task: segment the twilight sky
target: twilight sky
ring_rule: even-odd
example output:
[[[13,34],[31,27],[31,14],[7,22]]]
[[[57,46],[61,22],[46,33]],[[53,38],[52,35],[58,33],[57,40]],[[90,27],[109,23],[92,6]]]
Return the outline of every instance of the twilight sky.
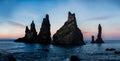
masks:
[[[114,40],[119,40],[120,38],[120,0],[0,0],[0,38],[17,38],[22,37],[24,36],[25,26],[27,25],[29,26],[33,19],[35,22],[38,33],[41,26],[42,21],[46,14],[49,14],[50,18],[51,27],[51,31],[52,35],[62,26],[67,19],[68,13],[68,11],[72,11],[71,12],[76,14],[77,23],[79,28],[80,28],[83,33],[84,37],[84,39],[90,39],[91,37],[91,35],[93,35],[97,36],[98,23],[99,25],[100,23],[103,28],[103,32],[102,36],[104,39],[111,40],[116,39]]]

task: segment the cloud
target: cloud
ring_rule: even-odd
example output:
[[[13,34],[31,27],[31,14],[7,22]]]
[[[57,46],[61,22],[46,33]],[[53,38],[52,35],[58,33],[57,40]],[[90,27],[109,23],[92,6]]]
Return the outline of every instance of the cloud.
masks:
[[[1,25],[6,24],[12,25],[12,27],[19,28],[24,28],[26,27],[22,24],[12,21],[4,20],[6,21],[1,21],[0,23]]]
[[[12,21],[6,21],[7,23],[15,27],[23,28],[26,27],[22,24]]]
[[[105,20],[116,17],[116,15],[106,15],[108,16],[103,16],[95,17],[87,19],[84,20]]]

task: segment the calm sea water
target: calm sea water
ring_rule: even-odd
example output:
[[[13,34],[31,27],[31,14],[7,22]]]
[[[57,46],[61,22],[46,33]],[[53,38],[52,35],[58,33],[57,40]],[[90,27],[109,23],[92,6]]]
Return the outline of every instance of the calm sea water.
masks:
[[[80,46],[71,46],[67,47],[69,46],[65,47],[61,46],[49,45],[33,44],[18,43],[14,42],[11,40],[12,41],[6,40],[1,40],[0,43],[0,50],[8,52],[12,54],[16,57],[18,61],[69,61],[69,59],[71,55],[75,55],[79,57],[81,59],[83,60],[81,61],[109,61],[111,60],[116,61],[120,61],[120,55],[118,55],[114,54],[114,51],[105,51],[106,48],[117,48],[115,49],[120,51],[120,40],[108,40],[104,42],[106,43],[102,44],[91,44],[90,41],[86,41],[87,43],[86,45]]]

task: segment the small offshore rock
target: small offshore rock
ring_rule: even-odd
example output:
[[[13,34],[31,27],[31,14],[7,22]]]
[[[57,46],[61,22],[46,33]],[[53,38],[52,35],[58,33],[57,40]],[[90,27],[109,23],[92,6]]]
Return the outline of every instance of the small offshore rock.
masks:
[[[71,56],[70,59],[70,61],[80,61],[80,59],[76,56]]]
[[[106,48],[106,51],[115,51],[117,49],[113,48]]]
[[[117,54],[120,54],[120,51],[116,51],[113,53]]]
[[[8,61],[18,61],[15,59],[16,58],[11,55],[7,55],[9,56],[6,56]]]

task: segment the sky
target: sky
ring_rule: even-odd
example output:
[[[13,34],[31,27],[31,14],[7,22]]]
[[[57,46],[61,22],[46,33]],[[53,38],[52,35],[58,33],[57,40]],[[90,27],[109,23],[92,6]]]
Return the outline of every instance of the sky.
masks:
[[[36,25],[37,32],[39,32],[43,19],[47,13],[48,15],[49,13],[49,17],[51,25],[51,33],[52,35],[63,25],[66,20],[67,22],[68,13],[69,11],[73,13],[75,13],[78,27],[80,28],[83,34],[85,40],[90,40],[92,35],[94,35],[96,38],[97,34],[98,24],[102,24],[101,25],[103,29],[102,35],[103,39],[108,40],[120,40],[120,4],[120,0],[0,0],[0,38],[16,38],[23,37],[25,33],[25,26],[29,26],[33,19]]]

